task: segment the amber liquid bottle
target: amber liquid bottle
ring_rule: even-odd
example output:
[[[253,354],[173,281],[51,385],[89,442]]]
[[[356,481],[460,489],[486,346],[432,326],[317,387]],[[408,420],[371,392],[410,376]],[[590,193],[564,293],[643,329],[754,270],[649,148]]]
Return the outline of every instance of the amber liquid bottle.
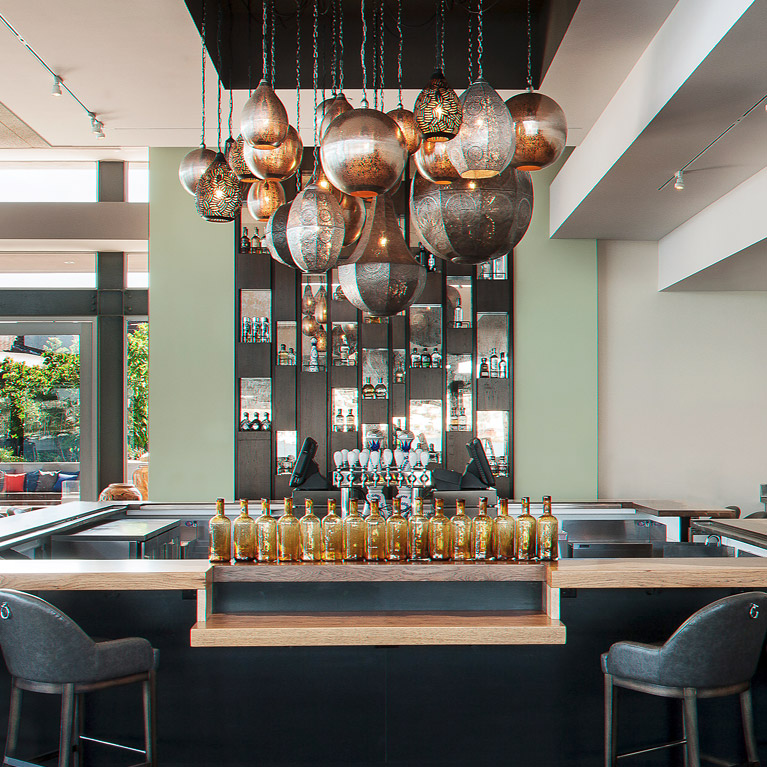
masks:
[[[465,500],[459,498],[456,502],[456,512],[450,521],[450,533],[452,545],[452,558],[456,561],[467,561],[471,559],[471,536],[472,524],[471,519],[465,514]]]
[[[209,523],[209,537],[210,541],[209,552],[209,559],[213,562],[229,562],[231,559],[231,521],[224,514],[224,498],[219,498],[216,502],[216,515],[212,517]]]
[[[299,520],[293,515],[293,503],[292,498],[285,497],[284,500],[284,512],[278,522],[278,557],[280,562],[295,562],[300,561],[300,529]]]
[[[385,561],[387,556],[386,539],[387,524],[385,519],[380,513],[379,503],[377,499],[371,500],[371,511],[366,521],[366,555],[368,561]]]
[[[393,499],[393,512],[386,523],[386,534],[388,558],[391,561],[406,561],[408,558],[408,521],[402,516],[401,509],[401,501],[398,497]]]
[[[261,498],[261,514],[256,521],[257,556],[258,562],[276,562],[278,557],[277,540],[277,521],[270,515],[270,507],[268,498]]]
[[[552,514],[550,496],[543,496],[543,514],[537,521],[537,551],[539,559],[547,561],[552,561],[558,559],[558,521]]]
[[[303,562],[320,562],[322,559],[322,540],[321,523],[319,519],[313,512],[313,502],[310,498],[305,500],[305,514],[299,521],[299,525],[301,548],[301,557]]]
[[[521,498],[522,508],[522,512],[516,521],[516,533],[515,544],[517,559],[520,561],[530,561],[535,560],[537,539],[536,534],[536,522],[534,517],[530,513],[530,501],[528,497]]]
[[[483,497],[479,499],[479,507],[478,516],[472,520],[471,531],[471,547],[473,559],[480,561],[488,560],[493,558],[493,550],[492,546],[493,536],[493,519],[487,515],[487,498]]]
[[[347,561],[363,561],[365,558],[366,546],[366,522],[360,513],[357,499],[351,499],[349,505],[349,511],[343,521],[343,537],[344,559]]]
[[[495,520],[494,535],[494,551],[496,560],[511,560],[515,558],[515,529],[516,527],[514,518],[508,514],[508,499],[499,499],[498,504],[498,515]]]
[[[323,560],[327,562],[338,562],[343,561],[344,554],[343,541],[343,522],[336,512],[336,503],[334,499],[328,499],[328,512],[322,521]]]
[[[255,520],[248,514],[248,501],[242,498],[240,502],[241,513],[234,523],[233,528],[234,560],[239,561],[253,561],[256,557],[256,536],[255,531],[256,525]]]
[[[414,500],[414,506],[408,521],[409,553],[410,559],[414,561],[424,561],[429,559],[429,547],[428,542],[429,522],[423,511],[423,501],[420,497]]]
[[[435,499],[434,503],[435,511],[428,524],[428,539],[429,553],[432,560],[441,561],[446,561],[450,559],[451,553],[451,539],[450,520],[443,514],[444,504],[443,499]]]

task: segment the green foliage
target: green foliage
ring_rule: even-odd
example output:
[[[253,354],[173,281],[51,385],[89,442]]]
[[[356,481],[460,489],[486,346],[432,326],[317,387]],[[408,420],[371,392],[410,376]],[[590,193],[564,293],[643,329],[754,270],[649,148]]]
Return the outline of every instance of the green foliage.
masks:
[[[14,455],[13,451],[9,449],[5,448],[0,448],[0,463],[13,462],[21,462],[25,459],[22,457]]]
[[[130,458],[137,458],[148,449],[148,365],[149,361],[148,354],[149,332],[148,323],[139,323],[128,336],[127,360],[128,410],[128,450]]]

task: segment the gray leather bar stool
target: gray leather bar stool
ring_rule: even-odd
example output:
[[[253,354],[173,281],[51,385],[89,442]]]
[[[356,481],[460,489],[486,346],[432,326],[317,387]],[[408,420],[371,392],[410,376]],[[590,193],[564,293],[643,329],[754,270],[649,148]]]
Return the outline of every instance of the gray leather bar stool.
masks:
[[[14,590],[0,590],[0,644],[12,681],[8,729],[3,764],[12,767],[21,767],[35,763],[16,758],[20,724],[22,691],[62,695],[59,751],[32,758],[43,760],[51,758],[57,754],[59,767],[70,767],[73,761],[78,765],[82,762],[82,740],[90,741],[139,753],[144,757],[141,765],[156,767],[155,677],[158,654],[146,639],[134,638],[95,642],[71,619],[46,601],[35,596]],[[83,697],[86,693],[111,687],[141,682],[143,690],[144,733],[144,749],[138,749],[82,735]]]
[[[618,758],[636,755],[676,745],[685,745],[685,767],[699,767],[701,759],[698,734],[697,699],[739,694],[748,765],[759,765],[754,732],[751,693],[751,683],[764,642],[767,625],[767,592],[748,592],[719,600],[694,613],[662,646],[628,642],[616,642],[601,658],[605,689],[605,767],[615,767]],[[617,691],[616,686],[664,697],[683,699],[684,737],[677,741],[622,754],[617,753]],[[722,760],[704,756],[705,760],[720,764],[728,764]]]

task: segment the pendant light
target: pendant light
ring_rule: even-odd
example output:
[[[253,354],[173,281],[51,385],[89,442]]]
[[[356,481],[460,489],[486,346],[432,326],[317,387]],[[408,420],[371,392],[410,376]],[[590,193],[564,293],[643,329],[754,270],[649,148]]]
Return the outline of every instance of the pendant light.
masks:
[[[448,156],[451,142],[437,142],[429,140],[423,142],[414,157],[418,172],[427,180],[436,184],[448,184],[460,177]]]
[[[531,23],[530,0],[527,1],[527,91],[512,97],[506,103],[514,123],[516,135],[516,145],[511,164],[521,170],[530,171],[540,170],[554,163],[560,156],[566,144],[567,132],[567,121],[563,110],[554,100],[543,94],[534,92],[532,77],[531,56]]]
[[[257,179],[249,188],[247,196],[247,206],[251,216],[258,221],[267,221],[276,210],[285,203],[286,198],[284,189],[279,181],[269,179],[265,180]]]
[[[510,252],[524,236],[531,220],[533,207],[533,189],[530,174],[510,166],[503,173],[485,180],[459,179],[448,185],[436,185],[417,175],[414,179],[411,192],[411,208],[413,219],[427,249],[438,257],[458,263],[477,264],[492,260]]]
[[[403,44],[401,18],[401,0],[397,0],[397,21],[398,43],[398,67],[397,71],[398,87],[398,107],[387,114],[397,123],[404,136],[407,150],[410,155],[414,154],[420,146],[423,138],[413,112],[403,108],[402,101],[402,56]]]
[[[272,147],[277,147],[287,136],[289,124],[287,114],[284,106],[268,82],[267,49],[267,0],[263,0],[262,49],[263,62],[262,79],[246,103],[241,114],[241,132],[245,140],[254,147],[267,150]]]
[[[287,239],[287,221],[290,209],[292,203],[287,203],[280,206],[271,216],[266,224],[264,236],[265,245],[271,256],[277,262],[294,269],[298,268],[291,254]]]
[[[487,178],[500,174],[508,166],[514,153],[515,136],[513,120],[506,105],[497,92],[482,77],[483,35],[483,0],[477,0],[477,78],[460,97],[463,113],[463,120],[459,132],[448,153],[450,160],[462,178],[476,179]]]
[[[216,156],[216,152],[205,147],[205,18],[205,6],[203,2],[201,26],[201,108],[202,122],[200,146],[186,154],[179,165],[179,180],[186,191],[193,196],[196,192],[197,182]]]
[[[345,296],[354,306],[375,316],[392,316],[406,309],[420,296],[426,281],[426,269],[414,259],[403,237],[390,195],[381,194],[367,204],[369,220],[355,248],[354,263],[339,265],[338,270],[339,281]]]
[[[424,140],[446,141],[455,137],[460,129],[462,118],[462,108],[456,93],[448,84],[443,73],[444,69],[444,25],[445,21],[444,0],[439,0],[439,12],[437,22],[437,65],[434,73],[426,86],[417,97],[414,108],[416,124],[422,133]]]
[[[289,125],[286,138],[278,147],[268,150],[258,149],[246,143],[243,150],[244,160],[250,171],[257,178],[264,179],[285,180],[296,172],[300,164],[303,153],[303,144],[296,129]]]
[[[317,178],[317,183],[323,190],[331,193],[339,203],[344,221],[345,231],[343,244],[345,248],[353,243],[359,238],[365,223],[367,209],[364,202],[361,198],[345,194],[332,185],[320,165]]]
[[[361,0],[362,30],[361,60],[363,73],[362,108],[344,112],[336,117],[329,126],[321,144],[322,165],[332,185],[344,193],[363,198],[370,198],[393,189],[403,172],[408,155],[403,134],[394,120],[382,112],[369,108],[366,91],[367,85],[367,72],[365,60],[365,51],[367,40],[367,29],[365,15],[365,0]]]
[[[323,286],[321,286],[315,295],[314,299],[315,303],[314,310],[314,316],[317,322],[322,325],[327,324],[327,292]]]
[[[229,139],[226,146],[225,155],[232,170],[241,182],[247,184],[251,184],[256,181],[257,177],[245,161],[244,152],[245,142],[241,134],[235,139]]]

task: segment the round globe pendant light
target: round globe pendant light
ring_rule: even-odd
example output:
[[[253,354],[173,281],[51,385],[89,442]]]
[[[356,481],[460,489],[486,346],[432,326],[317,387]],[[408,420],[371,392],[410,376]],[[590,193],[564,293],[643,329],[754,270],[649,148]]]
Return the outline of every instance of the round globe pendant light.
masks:
[[[316,184],[312,183],[296,196],[291,206],[287,224],[287,236],[291,254],[298,267],[304,272],[317,273],[325,272],[335,267],[343,245],[344,233],[344,224],[340,205],[330,192],[325,192]]]
[[[197,185],[195,198],[197,211],[205,219],[212,222],[229,222],[233,221],[242,204],[240,188],[240,183],[228,164],[223,153],[218,152],[210,165],[202,175]]]
[[[272,258],[276,261],[291,268],[297,269],[298,267],[291,254],[287,238],[287,222],[292,202],[280,206],[272,215],[266,224],[264,236],[265,244]]]
[[[286,197],[281,183],[270,179],[264,180],[259,179],[250,185],[247,196],[247,205],[250,213],[257,221],[267,221],[278,208],[285,203]]]
[[[515,95],[506,102],[514,124],[516,139],[515,151],[511,161],[512,165],[520,170],[531,171],[539,170],[552,164],[559,158],[566,144],[567,132],[567,124],[564,112],[556,101],[543,94],[529,91]]]
[[[416,122],[414,113],[401,107],[387,113],[397,124],[402,132],[408,154],[412,155],[418,150],[422,142],[422,134]]]
[[[381,194],[368,204],[370,222],[365,228],[355,248],[353,263],[343,264],[338,267],[339,281],[345,296],[354,306],[375,316],[393,316],[412,304],[422,292],[426,281],[426,269],[413,258],[400,229],[393,203],[388,195]]]
[[[303,153],[303,144],[295,128],[289,126],[286,138],[278,147],[267,150],[255,148],[246,143],[243,150],[244,160],[252,174],[257,178],[263,179],[284,180],[293,175],[299,167]]]
[[[245,143],[242,134],[235,139],[231,138],[227,140],[225,148],[225,156],[230,167],[240,181],[246,184],[252,184],[256,179],[256,177],[246,163],[244,158],[243,151]]]
[[[533,190],[530,174],[509,166],[503,173],[487,179],[475,180],[460,179],[448,185],[435,185],[416,175],[411,192],[411,209],[416,226],[426,247],[438,257],[458,263],[477,264],[491,260],[510,252],[524,236],[531,220],[533,205]]]
[[[424,141],[414,156],[416,165],[419,172],[426,180],[436,184],[448,184],[460,178],[459,174],[448,157],[450,142],[436,142],[430,140]]]
[[[191,195],[195,195],[197,189],[197,185],[201,177],[216,157],[216,152],[201,145],[199,148],[192,150],[184,156],[179,166],[179,180],[186,191]]]
[[[343,245],[345,249],[358,239],[365,224],[367,207],[361,198],[345,194],[333,186],[320,166],[318,171],[316,184],[325,191],[330,192],[339,203],[344,220],[345,232]]]

